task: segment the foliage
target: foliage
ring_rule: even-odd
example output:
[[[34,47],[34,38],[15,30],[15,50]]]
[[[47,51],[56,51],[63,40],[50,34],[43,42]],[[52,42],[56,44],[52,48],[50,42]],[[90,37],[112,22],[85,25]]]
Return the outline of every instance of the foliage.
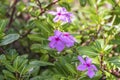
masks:
[[[0,57],[0,80],[118,80],[120,77],[120,22],[119,24],[120,18],[120,0],[0,0]],[[65,47],[64,51],[58,52],[57,50],[49,48],[49,42],[48,38],[54,35],[54,30],[59,30],[62,32],[68,32],[77,39],[73,47]],[[83,58],[88,57],[92,59],[92,63],[96,66],[98,70],[92,79],[86,75],[86,71],[81,71],[77,70],[77,67],[80,63],[77,57],[82,56]],[[49,14],[49,11],[55,11],[57,7],[63,7],[69,12],[73,14],[71,21],[71,23],[65,23],[61,24],[61,21],[55,23],[53,20],[55,16]]]

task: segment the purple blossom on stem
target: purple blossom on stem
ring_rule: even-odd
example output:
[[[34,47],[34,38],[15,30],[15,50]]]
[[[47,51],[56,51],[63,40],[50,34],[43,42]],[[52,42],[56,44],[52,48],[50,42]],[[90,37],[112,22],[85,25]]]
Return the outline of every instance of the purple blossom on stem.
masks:
[[[49,47],[53,49],[57,49],[57,51],[61,52],[65,47],[69,47],[67,48],[74,46],[75,41],[76,42],[75,38],[68,33],[67,32],[63,33],[57,30],[54,31],[54,36],[50,36],[48,40],[50,41],[49,46]]]
[[[90,78],[94,77],[95,73],[96,70],[97,72],[97,70],[96,66],[92,64],[92,60],[91,59],[87,57],[85,61],[81,56],[78,56],[78,58],[81,63],[82,64],[78,65],[77,70],[83,71],[87,70],[87,74]]]
[[[49,47],[54,49],[54,48],[58,50],[60,53],[64,48],[65,46],[63,41],[62,40],[61,36],[62,34],[63,33],[57,30],[54,31],[54,36],[49,37],[48,41],[49,40],[50,41],[49,46]]]
[[[57,7],[57,12],[51,11],[47,12],[50,14],[55,15],[55,18],[52,20],[55,22],[61,21],[70,23],[71,22],[71,18],[73,15],[73,14],[69,12],[63,7]]]

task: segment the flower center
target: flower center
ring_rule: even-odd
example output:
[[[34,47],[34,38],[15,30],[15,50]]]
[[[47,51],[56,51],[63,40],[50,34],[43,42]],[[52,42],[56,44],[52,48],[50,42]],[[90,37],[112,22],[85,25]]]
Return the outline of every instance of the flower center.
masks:
[[[61,40],[57,37],[57,38],[54,39],[57,41]]]
[[[58,13],[59,17],[61,14],[62,13]]]
[[[64,36],[69,36],[69,34],[64,34]]]
[[[90,68],[90,64],[86,64],[88,68],[89,66]]]

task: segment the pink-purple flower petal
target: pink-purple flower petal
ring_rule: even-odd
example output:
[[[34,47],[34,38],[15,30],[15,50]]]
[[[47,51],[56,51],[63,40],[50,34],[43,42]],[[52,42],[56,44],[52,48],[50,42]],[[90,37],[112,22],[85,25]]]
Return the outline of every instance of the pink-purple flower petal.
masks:
[[[71,23],[71,18],[73,15],[73,14],[69,12],[63,7],[57,7],[56,12],[52,11],[49,11],[48,13],[56,16],[55,17],[53,20],[55,22],[61,21]]]
[[[84,65],[80,65],[76,68],[78,69],[76,70],[85,71],[87,67]]]
[[[91,59],[87,57],[86,58],[86,63],[91,64],[92,63],[92,59]]]
[[[50,41],[54,39],[54,36],[51,36],[47,39]]]
[[[56,42],[55,41],[51,41],[49,44],[49,47],[54,49],[55,47]]]
[[[56,44],[56,48],[60,53],[64,48],[65,47],[64,43],[63,43],[60,41],[59,40]]]
[[[60,20],[59,16],[56,16],[53,20],[54,22],[58,22]]]
[[[95,74],[95,72],[93,70],[89,69],[88,70],[87,75],[91,78],[93,78]]]
[[[95,65],[91,65],[91,66],[95,71],[99,71],[98,70]]]
[[[55,30],[54,33],[55,36],[60,37],[61,37],[62,34],[63,33],[58,30]]]
[[[85,63],[84,59],[80,56],[78,56],[78,60],[83,64],[85,64]]]
[[[48,11],[48,13],[52,15],[56,15],[57,13],[53,11]]]
[[[69,33],[65,32],[63,34],[63,39],[66,44],[67,48],[68,47],[74,46],[74,44],[76,41],[74,39]]]

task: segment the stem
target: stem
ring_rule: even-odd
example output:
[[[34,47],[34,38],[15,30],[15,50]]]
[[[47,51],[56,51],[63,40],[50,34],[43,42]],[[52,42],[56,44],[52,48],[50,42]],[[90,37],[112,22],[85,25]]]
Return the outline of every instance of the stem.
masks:
[[[113,69],[111,71],[106,68],[107,67],[104,63],[103,65],[104,56],[101,52],[100,57],[100,67],[102,71],[103,76],[104,75],[104,71],[106,71],[115,76],[118,78],[120,78],[120,75],[119,70]]]
[[[12,11],[9,21],[9,22],[5,30],[5,31],[9,31],[8,30],[11,26],[13,21],[13,17],[15,13],[16,9],[16,5],[18,1],[19,0],[14,0],[14,2],[12,8],[13,8]]]
[[[15,72],[16,79],[19,80],[18,74],[19,73]]]
[[[1,46],[0,48],[0,52],[4,53],[5,55],[5,52],[3,48]]]
[[[61,0],[57,0],[55,1],[54,1],[49,4],[44,8],[40,14],[41,15],[47,11],[47,7],[48,8],[60,1]]]
[[[39,8],[40,8],[41,12],[42,12],[43,9],[41,4],[40,0],[37,0]]]
[[[100,68],[103,69],[103,54],[100,54]],[[102,71],[103,71],[103,70],[102,69]]]
[[[33,30],[31,29],[27,30],[23,35],[22,33],[21,38],[23,38],[27,36],[29,34],[31,34],[29,33]]]

